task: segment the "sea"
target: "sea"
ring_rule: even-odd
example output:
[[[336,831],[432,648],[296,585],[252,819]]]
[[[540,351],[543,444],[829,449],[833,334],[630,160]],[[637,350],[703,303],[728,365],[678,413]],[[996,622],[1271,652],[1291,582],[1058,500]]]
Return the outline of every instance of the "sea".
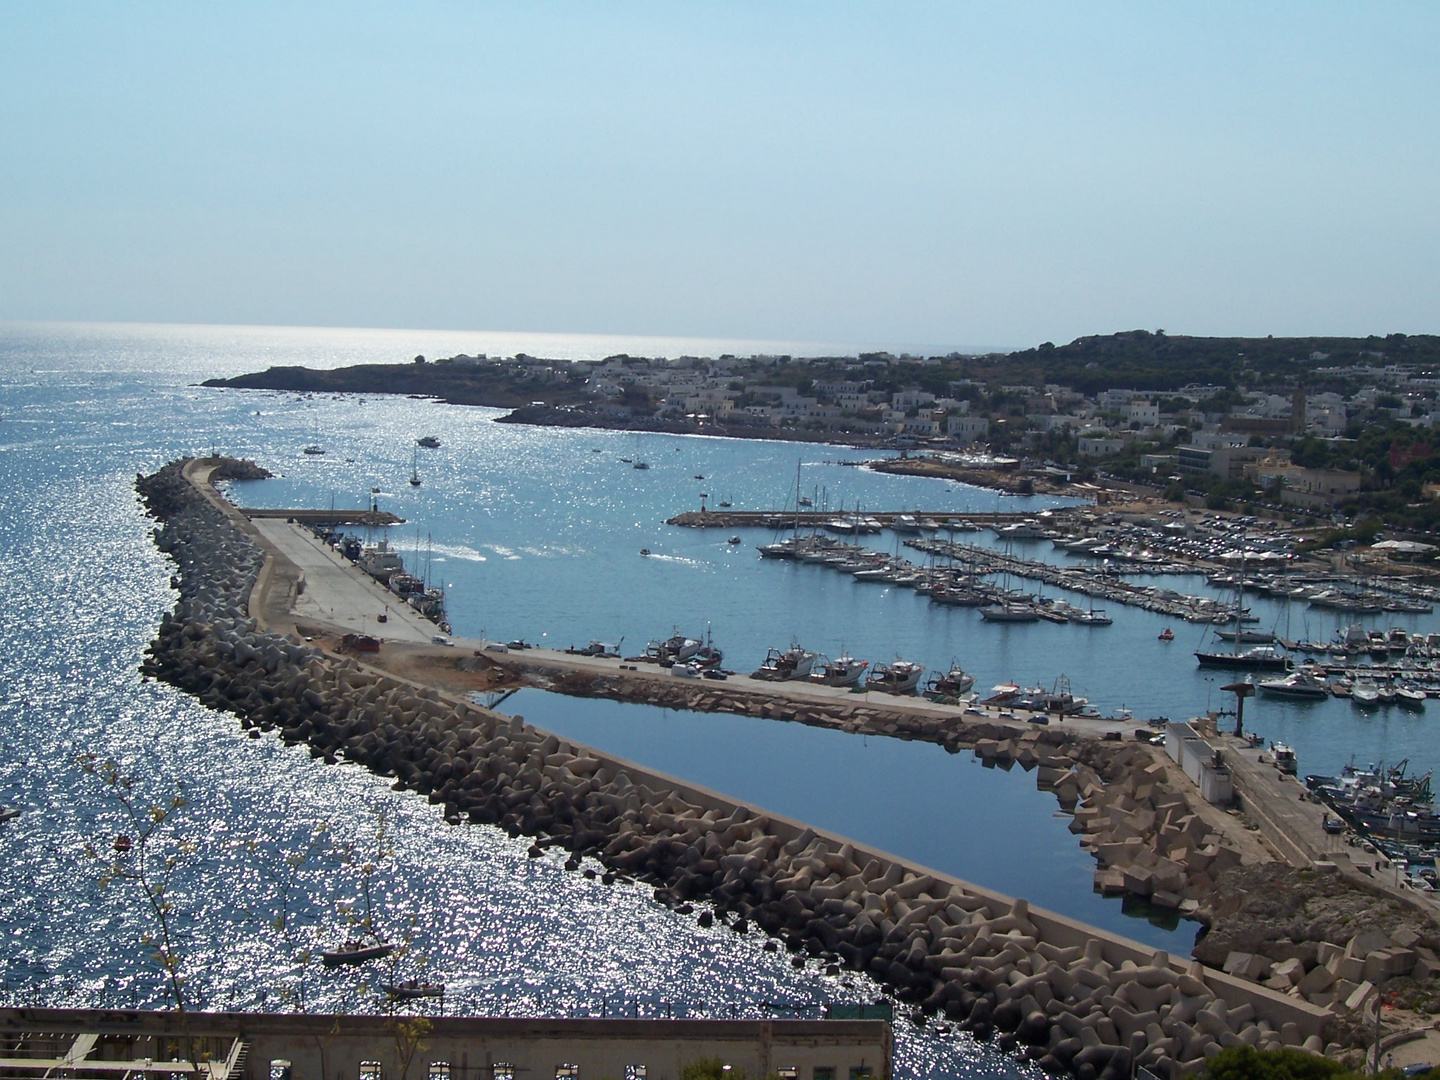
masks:
[[[712,638],[736,671],[755,668],[773,646],[967,669],[982,689],[1003,682],[1068,684],[1105,712],[1180,719],[1231,705],[1225,676],[1196,668],[1205,628],[1111,604],[1112,626],[984,624],[974,610],[941,608],[901,587],[857,582],[828,568],[759,559],[767,530],[676,529],[665,520],[702,504],[780,510],[799,492],[828,507],[932,512],[1045,511],[1066,499],[1010,496],[942,480],[883,475],[855,463],[874,454],[838,446],[499,424],[502,411],[399,396],[300,394],[201,388],[201,380],[282,365],[337,366],[478,353],[596,359],[609,355],[832,354],[844,347],[800,343],[315,328],[0,323],[0,803],[23,811],[0,828],[0,1002],[165,1007],[172,999],[155,956],[156,919],[133,882],[109,874],[115,837],[141,835],[148,806],[181,801],[150,841],[166,881],[166,920],[190,1005],[215,1009],[375,1010],[384,981],[417,977],[445,983],[447,1013],[514,1016],[817,1016],[827,1004],[876,1002],[882,989],[853,972],[836,977],[764,949],[765,939],[669,912],[641,884],[602,884],[488,826],[446,826],[437,807],[353,766],[324,766],[301,748],[244,736],[235,719],[138,674],[139,661],[176,594],[132,482],[174,458],[216,452],[256,459],[276,477],[228,486],[231,499],[252,507],[382,507],[405,519],[386,534],[415,573],[444,588],[454,634],[562,648],[601,638],[632,652],[675,631]],[[994,769],[934,746],[741,717],[680,712],[524,690],[499,705],[542,728],[1181,955],[1192,946],[1197,924],[1093,893],[1093,864],[1031,772]],[[1334,773],[1348,762],[1434,767],[1440,702],[1421,713],[1259,699],[1247,703],[1246,728],[1295,747],[1302,772]],[[914,1025],[900,1014],[895,1075],[1011,1077],[1030,1068],[939,1024]],[[366,913],[404,949],[376,970],[325,972],[307,958],[345,937]],[[1315,639],[1334,636],[1344,617],[1249,597],[1264,626]],[[1368,627],[1440,630],[1434,614],[1364,619]],[[1153,580],[1181,592],[1231,599],[1195,574]],[[1030,558],[1074,560],[1040,540],[1017,547]],[[93,766],[114,761],[129,786],[107,787]],[[438,436],[438,450],[416,448],[421,435]],[[866,542],[892,551],[888,532]],[[998,546],[987,532],[961,538]]]

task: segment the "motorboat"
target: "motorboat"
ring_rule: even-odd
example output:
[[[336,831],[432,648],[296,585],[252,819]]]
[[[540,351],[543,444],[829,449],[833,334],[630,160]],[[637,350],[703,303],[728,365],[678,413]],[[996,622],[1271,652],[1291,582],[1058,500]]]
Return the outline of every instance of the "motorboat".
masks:
[[[1281,678],[1264,680],[1257,683],[1257,687],[1262,693],[1272,696],[1303,700],[1322,700],[1330,697],[1330,689],[1324,681],[1307,672],[1295,672]]]
[[[1283,743],[1273,742],[1270,745],[1270,751],[1276,767],[1282,772],[1292,776],[1298,773],[1298,764],[1294,749]]]
[[[906,660],[898,659],[888,664],[877,664],[870,672],[865,681],[865,689],[901,695],[914,693],[925,670],[923,666]]]
[[[0,805],[0,822],[7,821],[20,815],[21,810],[17,808]]]
[[[1408,682],[1395,687],[1396,703],[1402,707],[1418,710],[1423,710],[1426,698],[1426,693]]]
[[[1385,705],[1394,705],[1397,699],[1396,687],[1389,680],[1377,684],[1376,689],[1377,697],[1380,704]]]
[[[836,687],[850,687],[859,683],[869,666],[867,661],[859,660],[847,655],[843,655],[833,660],[823,657],[819,658],[807,677],[812,684]]]
[[[1167,627],[1162,630],[1157,636],[1160,641],[1167,642],[1173,641],[1175,636],[1173,631]]]
[[[325,451],[321,446],[312,444],[304,448],[303,453],[312,456],[317,456],[324,455]]]
[[[360,940],[348,940],[338,947],[321,953],[322,964],[327,967],[336,967],[344,965],[356,965],[389,956],[395,949],[395,945],[377,941],[370,943]]]
[[[1351,689],[1351,698],[1352,704],[1365,709],[1374,708],[1379,705],[1379,697],[1378,688],[1374,680],[1368,677],[1356,678]]]
[[[441,444],[439,438],[434,435],[427,435],[419,437],[416,441],[418,446],[432,449],[439,448]]]
[[[768,650],[766,658],[759,669],[752,673],[752,678],[770,681],[787,681],[793,679],[803,679],[809,675],[816,660],[816,654],[805,650],[793,642],[789,649],[783,651],[775,648]]]
[[[910,514],[899,514],[893,519],[891,527],[895,532],[905,534],[919,534],[921,527],[917,517]]]

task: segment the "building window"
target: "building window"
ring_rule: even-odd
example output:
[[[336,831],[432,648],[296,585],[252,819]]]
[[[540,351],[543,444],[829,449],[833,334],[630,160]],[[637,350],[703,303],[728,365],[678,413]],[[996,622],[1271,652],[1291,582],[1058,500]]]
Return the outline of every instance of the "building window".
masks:
[[[567,1063],[556,1066],[555,1075],[556,1080],[578,1080],[580,1073],[578,1064]]]
[[[516,1066],[511,1063],[502,1063],[495,1063],[491,1068],[492,1080],[516,1080]]]
[[[283,1059],[275,1059],[270,1062],[269,1073],[269,1080],[291,1080],[292,1069],[292,1065],[291,1061]]]
[[[625,1080],[644,1080],[647,1076],[647,1069],[645,1064],[637,1064],[635,1065],[626,1065],[624,1071],[624,1076]]]
[[[813,1072],[813,1080],[835,1080],[836,1074],[836,1069],[832,1066],[815,1066]]]
[[[361,1061],[359,1064],[358,1076],[359,1080],[383,1080],[383,1073],[381,1061]]]
[[[431,1063],[428,1072],[429,1080],[451,1080],[451,1072],[450,1063],[441,1061]]]

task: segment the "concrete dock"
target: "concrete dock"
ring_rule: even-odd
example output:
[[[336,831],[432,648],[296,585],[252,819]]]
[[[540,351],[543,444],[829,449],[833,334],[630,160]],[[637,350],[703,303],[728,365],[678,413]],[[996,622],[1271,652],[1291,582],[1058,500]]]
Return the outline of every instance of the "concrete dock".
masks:
[[[385,640],[428,644],[438,632],[437,626],[412,609],[408,604],[317,537],[308,529],[279,517],[251,517],[255,531],[300,570],[303,587],[296,590],[293,613],[298,618],[324,622],[341,631],[361,633]]]

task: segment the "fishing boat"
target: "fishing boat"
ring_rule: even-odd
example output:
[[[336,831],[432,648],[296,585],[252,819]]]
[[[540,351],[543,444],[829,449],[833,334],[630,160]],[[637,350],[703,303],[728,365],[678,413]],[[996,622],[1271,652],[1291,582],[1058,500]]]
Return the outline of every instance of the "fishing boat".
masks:
[[[811,684],[836,687],[850,687],[859,683],[869,666],[867,661],[859,660],[847,655],[843,655],[833,660],[822,656],[818,658],[808,677]]]
[[[809,675],[817,658],[815,653],[806,651],[795,642],[785,651],[773,648],[768,650],[766,659],[756,671],[752,673],[752,678],[770,681],[787,681],[793,679],[802,679]]]
[[[866,690],[874,690],[892,694],[903,695],[914,693],[925,670],[921,665],[900,658],[888,664],[877,664],[866,677],[865,684]]]
[[[1295,672],[1280,678],[1264,680],[1257,683],[1257,689],[1266,695],[1300,700],[1322,700],[1330,697],[1330,689],[1324,681],[1307,672]]]
[[[440,447],[441,443],[438,437],[434,435],[427,435],[417,438],[416,442],[419,447],[434,449]]]
[[[953,702],[966,693],[973,687],[975,680],[974,676],[964,671],[958,662],[952,660],[950,667],[944,674],[937,673],[931,676],[923,692],[923,696],[930,700],[938,702]]]
[[[1167,627],[1162,630],[1157,636],[1159,641],[1166,642],[1173,641],[1175,636],[1172,630]]]
[[[344,965],[356,965],[389,956],[396,948],[393,944],[376,941],[370,944],[362,940],[348,940],[338,947],[321,953],[322,964],[327,967],[336,967]]]

